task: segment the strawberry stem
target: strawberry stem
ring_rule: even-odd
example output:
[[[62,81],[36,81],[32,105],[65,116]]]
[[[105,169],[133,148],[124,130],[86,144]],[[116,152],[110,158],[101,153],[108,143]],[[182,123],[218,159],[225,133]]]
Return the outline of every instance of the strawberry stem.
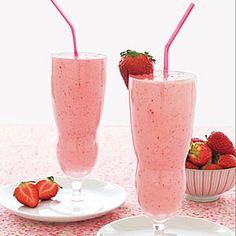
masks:
[[[54,177],[53,176],[49,176],[48,178],[47,176],[47,179],[53,182],[54,182]]]
[[[218,164],[220,158],[220,154],[217,153],[213,151],[212,154],[212,161],[214,164]]]
[[[190,154],[194,154],[195,155],[199,152],[199,148],[198,144],[194,143],[192,143],[190,148],[190,152],[189,150]]]
[[[47,177],[48,180],[57,184],[60,189],[64,188],[58,184],[58,183],[54,181],[54,177],[52,176]]]

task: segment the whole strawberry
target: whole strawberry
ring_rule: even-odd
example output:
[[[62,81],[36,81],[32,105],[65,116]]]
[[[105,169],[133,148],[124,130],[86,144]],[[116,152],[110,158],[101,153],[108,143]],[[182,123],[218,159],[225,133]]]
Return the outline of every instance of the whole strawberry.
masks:
[[[18,201],[26,206],[33,208],[34,208],[38,205],[39,201],[39,195],[38,191],[36,187],[33,183],[33,181],[30,181],[26,182],[21,182],[15,189],[13,194],[14,196]]]
[[[192,169],[198,169],[200,168],[189,161],[186,161],[185,164],[185,168]]]
[[[57,184],[54,180],[54,178],[55,177],[51,176],[46,179],[42,180],[41,179],[38,183],[37,181],[36,187],[38,190],[39,194],[39,198],[42,200],[48,200],[55,196],[60,188],[63,188]]]
[[[230,154],[234,155],[236,158],[236,148],[234,148]]]
[[[222,154],[233,154],[234,150],[234,148],[233,144],[229,138],[222,132],[212,132],[210,136],[207,139],[207,143],[212,150],[217,153]]]
[[[223,154],[225,155],[221,155],[219,156],[217,161],[215,162],[223,168],[225,169],[230,168],[236,167],[236,157],[230,154]]]
[[[211,162],[212,158],[212,152],[208,145],[205,143],[199,142],[195,142],[197,143],[192,143],[190,148],[188,157],[190,161],[194,164],[198,166],[202,166],[209,162]]]
[[[203,170],[215,170],[222,169],[222,167],[220,165],[212,163],[208,163],[201,168]]]
[[[119,68],[121,75],[122,76],[126,86],[128,88],[129,74],[136,75],[148,75],[153,74],[154,68],[155,59],[147,52],[142,53],[132,50],[128,50],[120,53],[121,57],[121,59],[119,63]]]

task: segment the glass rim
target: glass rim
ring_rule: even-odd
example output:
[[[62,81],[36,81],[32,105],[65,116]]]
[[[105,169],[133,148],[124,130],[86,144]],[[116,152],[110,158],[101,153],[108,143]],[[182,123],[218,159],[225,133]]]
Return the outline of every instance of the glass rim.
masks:
[[[186,78],[170,79],[164,79],[163,75],[163,71],[161,70],[154,70],[154,74],[152,75],[149,74],[145,75],[134,75],[130,74],[129,77],[131,79],[139,82],[146,83],[169,83],[185,81],[194,80],[192,81],[197,81],[197,77],[194,73],[186,72],[187,71],[170,70],[168,74],[170,75],[173,74],[173,73],[178,75],[179,74],[186,75]],[[152,77],[160,77],[160,79],[156,80],[150,79]],[[143,79],[139,79],[138,77],[140,76],[144,78]],[[146,75],[146,80],[145,78]]]
[[[79,54],[78,58],[75,58],[74,53],[75,52],[58,52],[54,53],[51,53],[51,58],[63,59],[74,60],[74,59],[81,60],[98,60],[105,59],[108,57],[105,54],[93,52],[79,52]],[[79,56],[82,55],[82,57]]]

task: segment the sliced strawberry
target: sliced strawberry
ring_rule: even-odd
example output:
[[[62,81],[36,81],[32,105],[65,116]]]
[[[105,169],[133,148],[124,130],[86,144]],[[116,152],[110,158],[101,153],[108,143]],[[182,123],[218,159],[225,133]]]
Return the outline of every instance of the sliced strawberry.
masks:
[[[217,161],[215,162],[218,164],[223,168],[225,169],[230,168],[236,167],[236,157],[231,154],[223,154],[225,155],[221,155],[219,156]]]
[[[28,181],[30,182],[21,182],[21,184],[17,187],[15,188],[13,196],[21,203],[26,206],[33,208],[37,206],[39,202],[39,195],[38,190],[35,185],[34,185],[32,181]]]
[[[48,200],[55,196],[56,196],[57,192],[58,192],[59,188],[63,188],[55,182],[53,176],[49,176],[46,180],[39,180],[41,181],[37,182],[36,187],[38,189],[39,193],[39,198],[42,200]]]
[[[200,168],[196,165],[195,165],[192,163],[188,161],[186,161],[185,164],[185,168],[192,169],[198,169]]]
[[[154,68],[155,59],[147,52],[142,53],[131,50],[128,50],[124,52],[121,52],[121,59],[119,63],[119,70],[127,88],[128,88],[128,84],[129,76],[130,74],[135,75],[148,75],[153,74]]]
[[[229,138],[222,132],[212,132],[210,136],[207,139],[207,143],[211,149],[217,153],[222,154],[232,154],[234,152],[234,148],[233,144]]]
[[[208,163],[201,168],[203,170],[215,170],[222,169],[222,167],[220,165],[212,163]]]
[[[212,158],[212,152],[208,145],[205,143],[199,142],[195,142],[197,143],[192,143],[190,149],[189,154],[188,156],[190,161],[194,164],[198,166],[202,166],[206,164],[207,162],[211,162]]]

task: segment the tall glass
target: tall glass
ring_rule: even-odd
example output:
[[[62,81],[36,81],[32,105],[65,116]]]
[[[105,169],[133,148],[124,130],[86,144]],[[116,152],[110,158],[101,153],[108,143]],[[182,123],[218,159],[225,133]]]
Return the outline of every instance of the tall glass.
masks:
[[[52,54],[52,96],[54,115],[58,131],[59,138],[57,148],[57,157],[62,170],[67,175],[75,180],[72,184],[73,194],[72,198],[65,204],[69,207],[73,206],[72,202],[76,203],[76,209],[87,211],[88,210],[94,211],[98,207],[94,205],[96,201],[90,200],[81,193],[82,181],[84,177],[88,175],[96,163],[98,151],[97,136],[97,132],[102,112],[106,78],[106,55],[91,53],[80,53],[78,59],[71,53]],[[71,208],[74,212],[74,207]]]
[[[129,85],[131,124],[134,148],[137,158],[136,187],[139,203],[144,213],[152,219],[154,235],[165,235],[165,224],[171,216],[173,216],[181,206],[184,197],[186,180],[185,177],[185,160],[188,150],[192,134],[196,95],[195,75],[183,72],[169,72],[168,80],[164,80],[159,71],[154,78],[150,80],[150,76],[142,76],[142,78],[130,76]]]

